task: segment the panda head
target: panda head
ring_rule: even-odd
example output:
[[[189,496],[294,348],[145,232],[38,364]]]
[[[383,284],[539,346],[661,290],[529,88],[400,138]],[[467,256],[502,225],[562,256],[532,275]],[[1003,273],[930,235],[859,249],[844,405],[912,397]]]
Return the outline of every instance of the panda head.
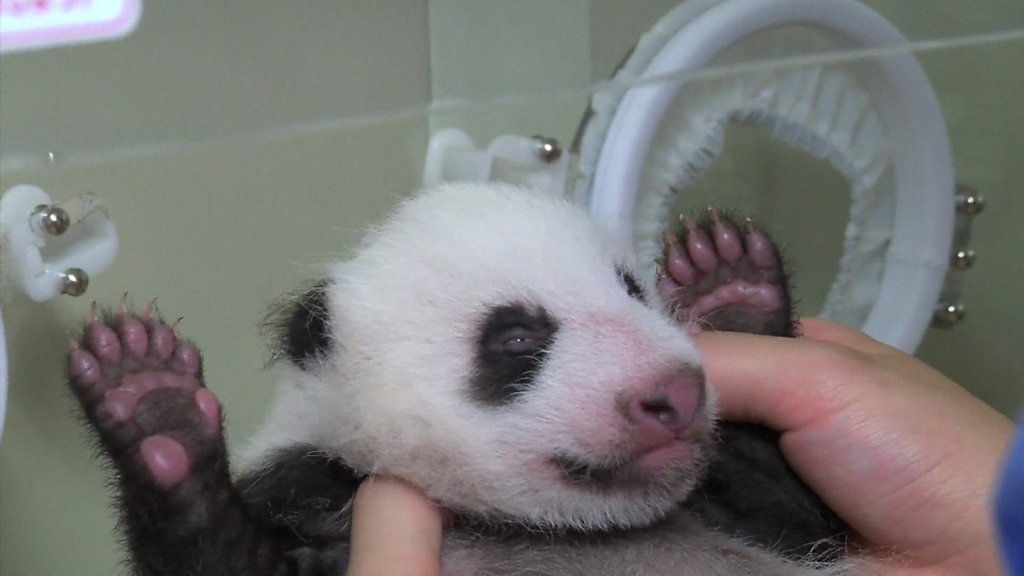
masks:
[[[532,190],[508,186],[466,184],[446,186],[416,195],[367,237],[353,259],[335,266],[327,279],[305,295],[282,324],[282,346],[297,368],[293,379],[280,394],[269,423],[269,444],[310,443],[339,458],[359,473],[393,474],[411,481],[440,503],[460,513],[492,522],[512,522],[542,529],[604,530],[650,523],[674,507],[690,491],[702,469],[711,436],[714,412],[692,340],[659,309],[651,281],[640,276],[627,248],[613,242],[577,205]]]

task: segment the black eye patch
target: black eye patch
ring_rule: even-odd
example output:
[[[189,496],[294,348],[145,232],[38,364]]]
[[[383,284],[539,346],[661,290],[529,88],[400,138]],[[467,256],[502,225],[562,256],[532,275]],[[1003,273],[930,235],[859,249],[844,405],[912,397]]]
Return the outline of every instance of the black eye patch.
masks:
[[[475,372],[471,382],[471,391],[476,400],[485,404],[497,406],[509,403],[519,394],[529,389],[541,367],[557,331],[557,324],[543,308],[529,308],[521,303],[495,307],[489,311],[481,325],[476,346]]]
[[[646,302],[646,297],[642,288],[632,273],[623,268],[618,268],[617,270],[619,277],[626,289],[629,296],[642,302]]]

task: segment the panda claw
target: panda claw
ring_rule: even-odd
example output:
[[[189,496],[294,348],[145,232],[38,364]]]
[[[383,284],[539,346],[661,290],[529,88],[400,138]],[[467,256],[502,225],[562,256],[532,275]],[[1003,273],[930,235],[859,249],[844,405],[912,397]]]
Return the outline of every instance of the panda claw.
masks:
[[[157,298],[155,297],[149,301],[145,307],[140,315],[141,319],[148,322],[152,319],[153,315],[156,310]]]
[[[124,292],[116,304],[115,313],[119,316],[126,314],[128,309],[127,304],[128,292]]]

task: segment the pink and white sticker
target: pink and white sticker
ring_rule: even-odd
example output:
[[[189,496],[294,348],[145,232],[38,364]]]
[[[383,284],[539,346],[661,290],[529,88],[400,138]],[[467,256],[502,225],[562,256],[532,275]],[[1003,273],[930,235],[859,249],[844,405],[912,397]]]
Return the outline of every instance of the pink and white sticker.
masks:
[[[127,35],[137,26],[141,13],[141,0],[0,0],[0,53],[12,52],[119,38]]]

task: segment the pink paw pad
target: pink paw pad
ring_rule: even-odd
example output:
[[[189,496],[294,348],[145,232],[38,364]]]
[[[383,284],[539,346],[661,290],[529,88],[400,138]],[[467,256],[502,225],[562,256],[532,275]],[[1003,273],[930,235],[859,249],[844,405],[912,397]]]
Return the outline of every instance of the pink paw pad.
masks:
[[[220,419],[220,403],[214,394],[205,388],[201,388],[195,392],[194,399],[197,406],[204,417],[204,423],[209,431],[214,429],[219,425]]]
[[[707,220],[700,224],[683,217],[680,232],[666,232],[664,255],[659,261],[661,275],[658,282],[658,291],[680,322],[686,324],[702,320],[714,329],[732,329],[737,322],[723,317],[722,312],[728,308],[741,308],[754,317],[753,325],[748,327],[744,321],[736,328],[761,333],[774,333],[777,327],[785,325],[782,317],[788,318],[789,297],[776,248],[768,236],[748,219],[742,227],[709,207]],[[770,320],[772,328],[764,331],[759,326]],[[741,314],[734,311],[726,315],[740,318]]]
[[[99,438],[119,467],[127,471],[143,470],[145,480],[162,489],[174,487],[194,473],[191,463],[224,449],[221,431],[221,406],[215,395],[203,386],[201,379],[201,356],[194,345],[178,337],[173,328],[152,316],[152,304],[140,315],[130,314],[123,303],[116,310],[103,318],[94,310],[81,340],[73,343],[67,362],[70,383],[90,421],[99,433]]]
[[[86,333],[86,342],[90,351],[97,359],[106,364],[116,364],[120,362],[121,358],[121,343],[119,338],[115,331],[98,320],[93,320]]]
[[[85,385],[93,385],[97,384],[102,376],[102,369],[97,358],[89,352],[80,348],[77,342],[73,342],[71,351],[68,358],[68,372],[71,379]]]
[[[159,389],[193,389],[198,388],[198,383],[194,379],[167,372],[148,371],[144,372],[124,374],[121,385],[106,392],[104,399],[98,409],[98,414],[107,417],[114,422],[124,422],[134,418],[138,403],[148,394]]]
[[[118,314],[118,324],[117,333],[123,349],[130,357],[138,359],[144,357],[148,349],[149,340],[146,328],[140,320],[125,313]]]
[[[198,373],[200,364],[200,359],[198,351],[195,346],[190,343],[182,341],[174,348],[172,365],[173,369],[180,374],[187,375],[193,375]]]
[[[181,483],[188,475],[190,468],[190,459],[186,450],[179,442],[162,435],[154,435],[143,439],[139,449],[143,460],[157,485],[165,489],[171,488]]]
[[[172,329],[164,324],[152,321],[148,321],[148,328],[150,336],[149,351],[153,358],[163,361],[169,359],[174,352],[176,344],[176,338]]]

